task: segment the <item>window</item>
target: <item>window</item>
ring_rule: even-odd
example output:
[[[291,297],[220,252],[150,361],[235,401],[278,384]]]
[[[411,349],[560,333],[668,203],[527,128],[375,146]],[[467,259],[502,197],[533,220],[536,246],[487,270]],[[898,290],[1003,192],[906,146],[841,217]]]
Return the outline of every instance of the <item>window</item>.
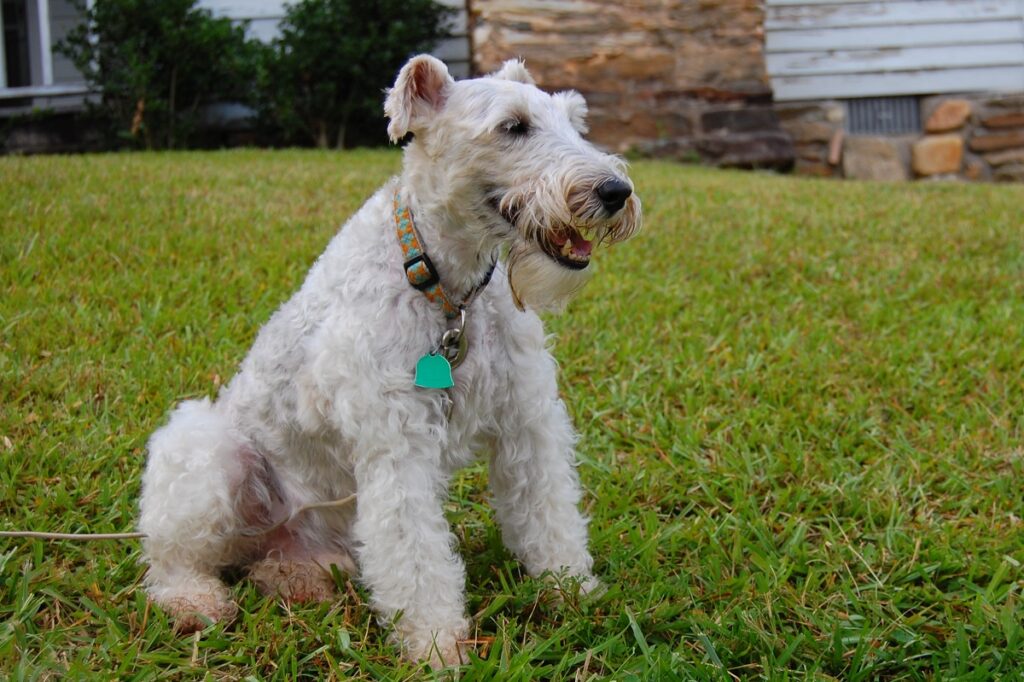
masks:
[[[54,51],[53,47],[81,22],[81,15],[72,0],[0,0],[0,98],[45,97],[85,93],[86,89],[81,75],[68,58]]]

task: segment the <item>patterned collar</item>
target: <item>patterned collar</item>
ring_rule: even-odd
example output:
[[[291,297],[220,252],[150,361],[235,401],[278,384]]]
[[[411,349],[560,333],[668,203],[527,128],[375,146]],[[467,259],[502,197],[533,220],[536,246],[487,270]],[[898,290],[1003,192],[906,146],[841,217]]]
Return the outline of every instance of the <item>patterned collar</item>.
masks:
[[[494,260],[481,283],[474,287],[461,305],[455,305],[444,290],[437,272],[425,249],[413,221],[410,208],[402,203],[397,189],[394,195],[394,211],[398,241],[403,252],[405,273],[411,286],[420,291],[432,302],[439,306],[447,319],[451,320],[460,316],[460,312],[470,305],[477,295],[489,282],[495,268]]]

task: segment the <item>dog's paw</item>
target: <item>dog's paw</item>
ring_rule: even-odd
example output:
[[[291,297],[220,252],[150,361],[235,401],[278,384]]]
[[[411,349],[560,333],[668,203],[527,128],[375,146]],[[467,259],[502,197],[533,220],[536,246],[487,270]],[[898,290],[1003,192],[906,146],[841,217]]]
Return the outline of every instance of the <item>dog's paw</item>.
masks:
[[[474,649],[474,642],[468,638],[468,625],[455,630],[420,633],[416,632],[407,632],[402,637],[403,658],[416,663],[426,663],[431,669],[438,670],[464,665],[469,662],[469,652]]]
[[[231,623],[238,614],[238,607],[234,602],[212,594],[197,594],[195,595],[175,597],[159,603],[173,619],[173,627],[176,633],[183,635],[191,634],[204,629],[214,623]]]
[[[579,590],[580,596],[593,597],[598,597],[605,593],[608,588],[592,575],[578,577]]]
[[[461,666],[469,663],[469,656],[470,646],[460,641],[450,646],[443,648],[435,647],[429,652],[429,656],[423,659],[431,669],[436,670]]]
[[[290,603],[301,602],[322,602],[334,599],[337,593],[336,587],[328,569],[310,561],[304,561],[265,559],[250,566],[249,576],[262,594],[279,597]]]

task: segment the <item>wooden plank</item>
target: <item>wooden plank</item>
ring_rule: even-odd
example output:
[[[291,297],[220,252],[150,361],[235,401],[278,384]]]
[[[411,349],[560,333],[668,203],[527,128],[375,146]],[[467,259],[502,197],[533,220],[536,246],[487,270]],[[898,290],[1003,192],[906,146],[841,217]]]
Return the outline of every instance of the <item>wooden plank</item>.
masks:
[[[199,0],[198,6],[210,10],[216,16],[222,16],[234,19],[279,19],[285,15],[285,0]]]
[[[446,62],[450,74],[454,79],[459,80],[466,79],[472,76],[469,60],[462,61]]]
[[[867,2],[843,4],[779,6],[767,7],[765,25],[767,31],[805,28],[816,29],[827,27],[878,26],[904,24],[943,23],[1007,19],[1020,20],[1020,11],[1016,0],[894,0],[887,2]]]
[[[886,72],[971,67],[1024,65],[1024,41],[1011,43],[991,44],[981,44],[968,47],[949,47],[889,48],[866,50],[836,50],[825,52],[776,53],[766,55],[767,72],[773,76],[786,76],[842,74]]]
[[[64,56],[56,53],[53,58],[54,85],[67,84],[75,84],[83,82],[82,74],[78,71],[73,62]]]
[[[278,35],[276,28],[271,30],[266,22],[272,22],[276,25],[286,14],[285,0],[268,0],[264,2],[257,0],[200,0],[199,6],[212,11],[215,16],[227,17],[238,21],[247,20],[255,27],[250,30],[250,34],[262,40],[270,40]],[[455,37],[460,37],[468,35],[468,25],[466,11],[461,11],[452,17],[449,28]]]
[[[939,45],[965,45],[1024,41],[1024,29],[1021,22],[998,20],[960,23],[941,23],[912,26],[840,27],[803,30],[769,30],[766,35],[765,49],[767,53],[821,50],[898,47],[913,47]]]
[[[780,101],[811,100],[816,99],[898,95],[983,92],[1007,92],[1024,91],[1024,65],[1012,66],[984,67],[905,72],[871,73],[819,76],[783,76],[771,78],[775,100]]]
[[[237,20],[251,20],[274,19],[279,20],[285,16],[287,0],[199,0],[198,6],[209,10],[216,16],[222,16]],[[462,10],[453,16],[450,28],[455,35],[465,35],[467,31],[467,18],[464,6],[460,3],[450,1],[441,3]]]
[[[247,35],[262,42],[269,43],[280,35],[279,22],[280,18],[262,18],[260,19],[252,19],[248,26]]]
[[[788,6],[798,5],[802,6],[815,5],[851,4],[862,0],[766,0],[765,4],[767,7]]]
[[[82,84],[55,84],[48,86],[31,86],[8,88],[0,89],[0,100],[9,97],[53,97],[83,94],[89,93],[86,85]]]
[[[51,22],[58,20],[66,20],[71,19],[79,23],[82,19],[82,15],[69,0],[50,0],[50,12]]]
[[[467,40],[463,37],[454,37],[445,40],[435,47],[431,54],[439,59],[448,63],[456,61],[468,61],[469,57],[469,45]]]
[[[826,5],[845,5],[864,4],[872,0],[766,0],[765,5],[769,7],[815,6]],[[928,2],[941,2],[958,1],[956,0],[912,0],[919,3]],[[1013,5],[1016,0],[1000,0]],[[958,0],[962,2],[975,2],[975,0]]]
[[[247,36],[268,43],[280,35],[279,24],[281,17],[263,17],[265,18],[250,19]],[[466,44],[466,53],[469,50],[467,33],[465,29],[460,33],[455,33],[451,39],[459,40]]]
[[[49,0],[50,26],[51,39],[54,44],[65,39],[74,28],[81,24],[84,18],[82,14],[70,0]],[[81,73],[68,57],[54,51],[52,58],[53,84],[81,84],[84,79]]]
[[[448,27],[454,37],[460,37],[468,35],[468,19],[466,11],[462,11],[452,16],[448,24]]]

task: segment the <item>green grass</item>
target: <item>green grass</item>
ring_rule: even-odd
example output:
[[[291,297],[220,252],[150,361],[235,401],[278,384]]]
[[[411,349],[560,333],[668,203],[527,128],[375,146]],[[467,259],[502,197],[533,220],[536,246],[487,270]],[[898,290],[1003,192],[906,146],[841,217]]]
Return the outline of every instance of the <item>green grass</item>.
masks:
[[[486,471],[478,466],[455,479],[448,511],[467,562],[469,605],[489,650],[460,673],[464,680],[1024,679],[1024,187],[942,184],[882,185],[805,180],[638,162],[633,175],[645,204],[646,228],[637,238],[601,256],[598,276],[563,316],[550,318],[566,401],[582,434],[579,452],[597,572],[610,589],[599,599],[552,604],[505,551],[486,503]],[[131,529],[146,439],[177,399],[213,394],[233,373],[259,326],[294,289],[337,227],[400,162],[395,152],[243,152],[0,159],[0,528],[99,532]],[[234,589],[243,611],[236,625],[178,640],[138,587],[142,570],[135,542],[80,544],[1,540],[0,545],[0,678],[411,679],[422,673],[396,663],[356,584],[339,604],[284,608],[241,583]]]

